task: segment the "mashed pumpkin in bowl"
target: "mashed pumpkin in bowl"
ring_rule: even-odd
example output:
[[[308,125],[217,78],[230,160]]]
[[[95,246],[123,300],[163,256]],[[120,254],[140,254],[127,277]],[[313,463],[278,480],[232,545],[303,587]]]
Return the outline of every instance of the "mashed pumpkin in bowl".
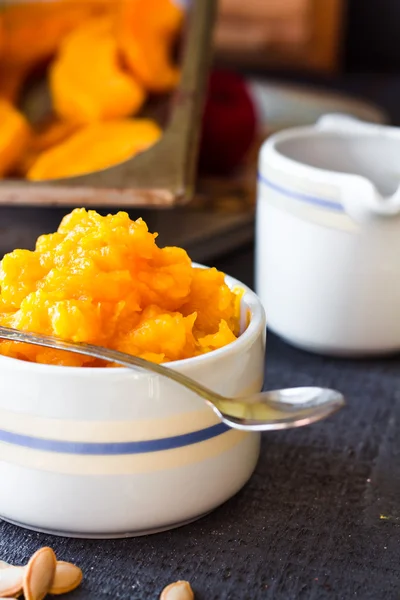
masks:
[[[108,347],[159,363],[189,358],[220,348],[236,340],[239,333],[240,291],[231,290],[225,282],[224,274],[214,269],[195,268],[185,250],[177,247],[157,247],[155,234],[150,233],[143,219],[132,221],[126,212],[105,216],[83,209],[75,209],[62,220],[57,232],[39,237],[34,251],[16,250],[4,256],[0,264],[0,325]],[[0,341],[0,354],[33,362],[58,365],[96,367],[105,364],[92,358],[16,342]]]

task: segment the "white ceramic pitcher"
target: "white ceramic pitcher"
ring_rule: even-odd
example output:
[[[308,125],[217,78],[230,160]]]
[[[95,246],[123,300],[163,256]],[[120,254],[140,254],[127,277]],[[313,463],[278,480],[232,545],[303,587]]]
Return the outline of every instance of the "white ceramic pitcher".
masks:
[[[266,308],[269,327],[293,344],[312,351],[331,354],[354,355],[385,353],[400,350],[400,129],[361,122],[345,115],[325,115],[315,126],[290,129],[274,135],[265,142],[260,152],[257,219],[256,288]]]

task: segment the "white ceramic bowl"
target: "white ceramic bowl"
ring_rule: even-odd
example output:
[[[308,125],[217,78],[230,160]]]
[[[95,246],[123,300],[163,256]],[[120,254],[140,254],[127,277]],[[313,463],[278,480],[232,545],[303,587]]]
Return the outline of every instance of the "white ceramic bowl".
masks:
[[[77,537],[118,537],[144,534],[178,526],[203,515],[218,506],[238,491],[253,473],[259,454],[259,434],[249,434],[227,429],[198,396],[155,374],[125,369],[69,368],[28,363],[0,356],[0,515],[4,519],[31,529]],[[236,280],[226,277],[227,284],[245,288],[241,311],[244,320],[249,311],[251,316],[250,324],[236,342],[209,354],[168,364],[171,368],[179,370],[220,393],[233,396],[259,391],[263,384],[265,340],[265,316],[260,302],[256,295]]]
[[[310,351],[338,355],[353,356],[393,352],[400,349],[400,228],[399,205],[400,200],[398,158],[400,150],[400,129],[363,124],[347,117],[330,115],[315,126],[290,129],[273,136],[265,142],[260,152],[257,209],[256,289],[266,309],[269,328],[293,344]]]

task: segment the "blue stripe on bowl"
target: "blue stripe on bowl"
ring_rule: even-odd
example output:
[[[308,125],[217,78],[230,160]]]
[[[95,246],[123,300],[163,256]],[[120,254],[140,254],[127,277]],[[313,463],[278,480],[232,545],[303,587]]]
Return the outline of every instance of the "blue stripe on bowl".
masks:
[[[155,452],[179,448],[208,440],[224,433],[231,429],[223,423],[219,423],[201,430],[176,436],[152,440],[131,442],[107,443],[75,442],[38,438],[2,430],[0,430],[0,442],[3,442],[36,450],[59,453],[64,453],[78,455],[118,455],[139,454]]]
[[[259,173],[258,174],[258,180],[267,186],[271,189],[281,194],[291,198],[311,204],[318,207],[333,210],[337,212],[344,212],[344,208],[341,204],[321,198],[308,195],[293,191],[286,188],[280,186],[271,181],[267,178]]]

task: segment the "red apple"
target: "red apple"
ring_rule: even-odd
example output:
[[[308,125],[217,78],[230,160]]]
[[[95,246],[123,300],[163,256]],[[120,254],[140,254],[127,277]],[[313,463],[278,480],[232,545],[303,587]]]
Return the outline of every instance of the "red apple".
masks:
[[[240,165],[252,145],[256,131],[256,114],[252,99],[247,88],[246,83],[240,75],[227,71],[215,71],[210,74],[203,119],[199,163],[200,170],[210,174],[228,174]]]

